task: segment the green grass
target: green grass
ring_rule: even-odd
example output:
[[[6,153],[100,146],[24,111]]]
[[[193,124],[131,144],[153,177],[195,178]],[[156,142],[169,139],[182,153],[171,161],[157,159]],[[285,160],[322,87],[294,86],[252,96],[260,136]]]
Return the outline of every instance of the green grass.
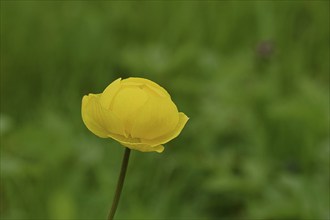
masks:
[[[108,1],[1,1],[1,158],[0,213],[1,219],[105,219],[113,196],[123,150],[119,144],[109,139],[100,139],[88,131],[82,122],[80,112],[82,96],[89,93],[100,93],[112,80],[134,76],[151,79],[167,89],[180,110],[189,116],[190,120],[180,136],[166,145],[164,153],[142,153],[133,151],[121,200],[116,215],[117,219],[211,219],[254,220],[275,219],[324,220],[329,219],[329,47],[329,1],[208,1],[143,1]]]

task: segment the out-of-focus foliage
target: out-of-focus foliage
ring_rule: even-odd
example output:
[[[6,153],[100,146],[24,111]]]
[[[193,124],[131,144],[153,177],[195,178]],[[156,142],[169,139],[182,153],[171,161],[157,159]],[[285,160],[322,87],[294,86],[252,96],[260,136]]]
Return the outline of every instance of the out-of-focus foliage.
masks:
[[[99,138],[90,133],[82,123],[80,109],[82,95],[90,93],[98,93],[116,78],[134,76],[149,78],[167,89],[180,110],[191,118],[180,137],[167,144],[163,154],[133,152],[121,201],[116,215],[118,219],[287,219],[329,219],[329,1],[237,1],[229,2],[169,1],[125,2],[86,1],[1,1],[1,161],[0,210],[2,219],[105,219],[111,202],[118,174],[123,148],[113,141]]]

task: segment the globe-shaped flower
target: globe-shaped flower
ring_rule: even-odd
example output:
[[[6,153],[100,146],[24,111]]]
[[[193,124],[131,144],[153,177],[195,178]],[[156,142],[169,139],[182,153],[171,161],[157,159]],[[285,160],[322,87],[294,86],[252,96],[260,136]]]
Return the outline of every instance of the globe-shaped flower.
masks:
[[[118,79],[113,82],[100,94],[90,94],[82,98],[82,117],[85,124],[90,131],[101,138],[112,138],[119,142],[126,147],[144,152],[155,151],[161,153],[164,149],[163,144],[178,136],[188,120],[188,117],[183,113],[179,111],[166,90],[157,84],[149,80],[141,78],[131,78],[122,80]]]

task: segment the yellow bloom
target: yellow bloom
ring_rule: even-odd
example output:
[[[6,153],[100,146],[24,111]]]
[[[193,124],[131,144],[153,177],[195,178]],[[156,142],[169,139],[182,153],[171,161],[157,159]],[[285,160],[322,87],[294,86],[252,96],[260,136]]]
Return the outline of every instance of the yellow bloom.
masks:
[[[111,83],[101,94],[90,94],[82,98],[82,118],[87,128],[96,135],[103,138],[112,138],[129,148],[145,152],[155,151],[161,153],[164,149],[163,144],[173,139],[178,136],[188,120],[188,118],[184,113],[179,112],[166,90],[157,84],[149,80],[141,78],[132,78],[122,80],[120,78]]]

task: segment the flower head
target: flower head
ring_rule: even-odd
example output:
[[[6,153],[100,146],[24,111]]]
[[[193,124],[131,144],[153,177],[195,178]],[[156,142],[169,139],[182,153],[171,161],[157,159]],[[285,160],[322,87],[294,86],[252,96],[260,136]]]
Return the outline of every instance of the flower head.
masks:
[[[157,84],[149,80],[141,78],[131,78],[122,80],[120,78],[111,83],[101,94],[93,94],[85,95],[82,100],[82,118],[87,128],[96,135],[102,138],[112,138],[119,142],[126,147],[144,152],[154,151],[161,152],[165,149],[162,145],[178,136],[188,120],[188,117],[183,113],[179,111],[166,90]]]

